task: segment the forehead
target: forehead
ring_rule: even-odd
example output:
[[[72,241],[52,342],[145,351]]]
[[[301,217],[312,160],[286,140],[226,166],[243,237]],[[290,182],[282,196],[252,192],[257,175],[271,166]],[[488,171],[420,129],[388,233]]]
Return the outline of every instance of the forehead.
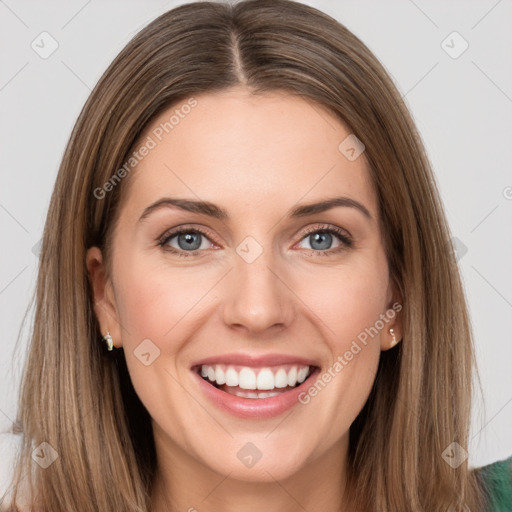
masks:
[[[309,100],[283,92],[253,95],[244,89],[235,88],[226,91],[198,95],[183,100],[158,115],[146,129],[135,149],[138,153],[138,163],[128,177],[130,184],[122,208],[138,214],[150,203],[166,195],[199,199],[220,204],[235,215],[250,210],[279,212],[300,201],[307,202],[336,195],[344,195],[365,203],[371,213],[376,214],[375,196],[364,154],[354,160],[349,160],[339,147],[351,134],[351,130],[324,107]]]

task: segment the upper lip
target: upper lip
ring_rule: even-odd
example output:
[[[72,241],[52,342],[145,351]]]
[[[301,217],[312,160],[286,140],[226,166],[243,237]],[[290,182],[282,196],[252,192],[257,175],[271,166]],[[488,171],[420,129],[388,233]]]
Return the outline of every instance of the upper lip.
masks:
[[[277,366],[287,364],[295,364],[305,366],[317,366],[316,362],[312,360],[292,355],[282,354],[274,354],[256,355],[235,353],[207,357],[196,362],[192,366],[192,368],[204,365],[227,364],[251,367],[262,367]]]

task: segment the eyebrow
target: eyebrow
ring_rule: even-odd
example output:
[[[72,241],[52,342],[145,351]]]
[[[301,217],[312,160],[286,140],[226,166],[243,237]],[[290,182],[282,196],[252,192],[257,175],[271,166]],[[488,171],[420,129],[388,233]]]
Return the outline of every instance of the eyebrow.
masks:
[[[162,208],[170,208],[174,207],[186,211],[206,215],[221,220],[228,220],[229,216],[226,210],[210,202],[187,199],[164,197],[145,208],[138,221],[140,222],[147,218],[150,214]],[[353,199],[346,197],[335,197],[321,201],[302,205],[294,207],[288,212],[287,217],[291,219],[304,217],[323,212],[336,207],[346,207],[353,208],[359,211],[371,221],[372,217],[369,211],[364,205]]]

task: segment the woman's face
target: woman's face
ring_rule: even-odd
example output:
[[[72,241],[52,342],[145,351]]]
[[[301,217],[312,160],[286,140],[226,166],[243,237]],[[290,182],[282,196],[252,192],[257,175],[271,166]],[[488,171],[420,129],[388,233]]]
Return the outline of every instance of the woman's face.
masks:
[[[323,461],[338,465],[346,454],[349,427],[365,403],[374,380],[381,351],[391,347],[390,326],[399,340],[400,330],[393,303],[399,299],[391,284],[379,226],[377,203],[364,154],[345,126],[320,106],[291,95],[275,93],[252,97],[245,89],[235,88],[221,93],[198,95],[169,109],[156,118],[140,141],[137,166],[125,179],[130,181],[113,239],[112,275],[107,279],[98,248],[88,251],[88,267],[95,284],[96,311],[104,334],[108,328],[117,347],[123,347],[133,386],[152,418],[159,461],[172,460],[175,467],[195,467],[244,480],[280,480]],[[310,206],[338,198],[331,207]]]

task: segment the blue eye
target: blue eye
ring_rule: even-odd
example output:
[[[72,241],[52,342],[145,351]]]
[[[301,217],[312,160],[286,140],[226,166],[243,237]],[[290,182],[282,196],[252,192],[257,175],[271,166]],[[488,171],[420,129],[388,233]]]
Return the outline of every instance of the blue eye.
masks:
[[[192,229],[188,228],[182,228],[166,235],[164,239],[158,244],[164,247],[169,251],[178,255],[188,257],[186,256],[196,255],[202,249],[208,249],[208,244],[204,246],[200,237],[207,238],[206,233],[196,228]],[[169,244],[175,237],[178,247]]]
[[[200,248],[201,244],[201,239],[199,238],[203,235],[196,233],[188,232],[190,233],[183,233],[176,235],[178,244],[180,249],[186,250],[190,249],[191,250],[196,250]]]
[[[305,249],[310,249],[314,255],[330,255],[349,248],[353,246],[353,241],[347,233],[339,228],[331,226],[315,226],[306,231],[301,240],[305,240],[309,241],[310,247]],[[336,247],[332,248],[333,239],[337,238],[340,242]]]
[[[308,235],[302,240],[308,240],[310,243],[310,248],[316,250],[320,250],[322,251],[332,248],[330,247],[333,243],[333,235],[326,231],[318,231],[313,234]]]
[[[199,256],[207,249],[211,247],[212,243],[207,233],[199,228],[189,228],[185,226],[163,235],[162,239],[159,241],[159,245],[165,250],[181,257]],[[343,230],[339,228],[331,226],[314,226],[302,234],[300,241],[308,240],[311,247],[306,247],[312,255],[331,255],[338,252],[352,247],[353,242],[349,235]],[[334,239],[338,239],[338,245],[332,248]],[[176,238],[176,246],[170,243]]]

